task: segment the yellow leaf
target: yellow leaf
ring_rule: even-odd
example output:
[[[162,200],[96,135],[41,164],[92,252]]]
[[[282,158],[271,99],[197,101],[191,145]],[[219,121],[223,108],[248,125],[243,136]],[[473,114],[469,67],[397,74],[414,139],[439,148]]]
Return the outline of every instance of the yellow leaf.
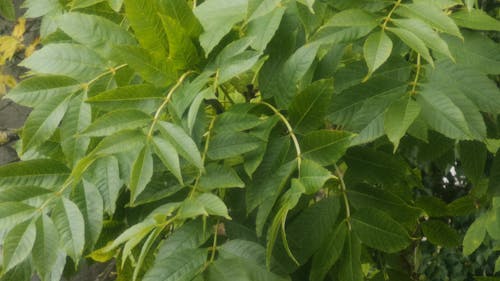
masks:
[[[26,19],[24,18],[20,18],[19,17],[18,22],[14,28],[12,34],[12,36],[16,38],[20,41],[23,41],[23,36],[25,32],[26,23]]]
[[[14,77],[10,75],[8,75],[0,74],[0,96],[6,94],[7,88],[7,87],[11,88],[15,87],[17,83]]]
[[[9,60],[13,57],[17,50],[19,46],[19,40],[12,36],[0,36],[0,65],[6,64],[5,63],[5,61]]]
[[[36,48],[40,42],[40,38],[38,36],[25,50],[25,58],[26,58],[32,55],[32,54],[36,49]]]

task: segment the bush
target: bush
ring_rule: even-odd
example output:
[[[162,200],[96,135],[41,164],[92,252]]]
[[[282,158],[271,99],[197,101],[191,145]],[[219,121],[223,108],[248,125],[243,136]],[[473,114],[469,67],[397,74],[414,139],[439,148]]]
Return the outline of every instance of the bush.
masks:
[[[401,1],[221,0],[190,1],[180,0],[61,0],[26,1],[26,17],[42,17],[41,32],[43,47],[21,63],[31,74],[6,96],[33,109],[23,129],[18,149],[22,162],[0,167],[0,229],[4,232],[2,280],[28,280],[34,272],[44,281],[59,279],[64,269],[76,268],[84,257],[100,262],[116,259],[117,280],[163,281],[168,280],[343,280],[430,280],[443,277],[427,264],[431,252],[442,247],[459,263],[474,252],[485,242],[490,250],[477,258],[491,259],[500,236],[500,108],[500,93],[497,85],[500,72],[500,48],[488,32],[500,31],[500,22],[481,9],[492,3],[472,1],[426,0]],[[444,278],[495,280],[500,261],[497,266],[443,274]],[[458,224],[472,220],[470,227]]]

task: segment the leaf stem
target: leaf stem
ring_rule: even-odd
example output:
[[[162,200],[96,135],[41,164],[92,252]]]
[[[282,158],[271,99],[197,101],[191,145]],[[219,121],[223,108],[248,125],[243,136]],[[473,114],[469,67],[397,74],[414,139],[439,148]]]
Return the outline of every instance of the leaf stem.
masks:
[[[295,147],[297,158],[298,169],[299,173],[299,178],[300,176],[301,157],[301,149],[297,138],[295,134],[291,125],[283,114],[276,108],[272,105],[266,102],[263,101],[259,102],[259,103],[264,105],[271,109],[281,120],[285,125],[286,126]]]
[[[212,119],[209,125],[208,129],[206,133],[206,140],[203,153],[202,156],[202,162],[203,166],[206,160],[206,157],[208,150],[211,137],[211,133],[213,129],[215,122],[216,118],[216,114]],[[202,175],[202,171],[201,170],[197,178],[196,179],[192,189],[189,195],[189,198],[192,198],[197,187],[198,187],[199,181]]]
[[[218,219],[215,226],[215,227],[213,243],[211,249],[211,253],[209,261],[209,263],[212,263],[214,261],[215,257],[216,250],[217,246],[217,240],[219,224],[220,223]]]
[[[110,67],[109,70],[102,73],[97,76],[88,82],[84,84],[84,87],[89,87],[89,86],[97,81],[103,77],[109,74],[113,74],[113,76],[116,72],[118,70],[122,68],[127,66],[127,64],[123,64],[116,67]]]
[[[341,187],[341,192],[344,200],[346,212],[346,218],[348,225],[349,230],[351,230],[350,218],[351,214],[350,211],[350,207],[349,202],[347,196],[347,189],[343,177],[344,179],[344,175],[338,166],[335,163],[335,170],[338,177],[340,181]]]
[[[411,82],[412,88],[410,92],[410,95],[413,96],[416,94],[416,89],[418,82],[421,70],[422,65],[421,64],[421,55],[419,54],[417,54],[417,58],[416,73],[415,77],[412,83]]]
[[[162,112],[165,107],[170,101],[172,97],[174,92],[178,89],[187,76],[195,72],[190,70],[190,71],[185,72],[178,80],[176,84],[170,89],[166,97],[155,113],[150,129],[147,136],[148,140],[152,137],[156,124],[159,120],[161,112]]]
[[[385,30],[389,21],[391,20],[391,17],[394,12],[400,5],[402,1],[403,0],[397,0],[393,7],[389,13],[384,19],[384,21],[382,25],[382,29]]]

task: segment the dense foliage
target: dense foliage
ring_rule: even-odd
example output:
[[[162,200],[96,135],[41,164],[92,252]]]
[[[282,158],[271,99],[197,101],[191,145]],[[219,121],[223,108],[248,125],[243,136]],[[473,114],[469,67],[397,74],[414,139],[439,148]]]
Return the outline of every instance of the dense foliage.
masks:
[[[3,234],[2,280],[24,281],[36,274],[44,281],[58,281],[64,270],[74,270],[84,257],[100,262],[116,259],[117,280],[169,281],[186,280],[226,281],[335,280],[349,281],[374,280],[470,280],[499,280],[500,260],[494,266],[500,238],[500,93],[499,89],[500,51],[494,32],[500,30],[491,1],[431,0],[395,1],[373,0],[194,0],[26,0],[26,18],[41,17],[42,47],[20,64],[30,70],[29,77],[8,93],[7,98],[33,109],[23,129],[18,147],[21,162],[0,167],[0,229]],[[452,268],[471,255],[487,266],[451,273],[440,270],[438,258]],[[448,180],[458,181],[447,189]]]

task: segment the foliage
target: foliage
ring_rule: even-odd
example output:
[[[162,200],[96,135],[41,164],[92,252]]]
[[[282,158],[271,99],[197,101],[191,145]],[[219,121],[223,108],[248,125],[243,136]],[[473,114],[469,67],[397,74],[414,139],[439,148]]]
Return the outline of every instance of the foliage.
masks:
[[[500,47],[487,33],[500,30],[500,22],[481,9],[476,0],[350,1],[211,0],[199,1],[171,0],[27,0],[25,17],[42,17],[41,32],[43,47],[21,63],[32,74],[6,96],[18,103],[34,108],[23,129],[18,149],[22,162],[0,167],[0,228],[3,234],[2,280],[27,280],[35,272],[43,281],[58,280],[65,268],[77,267],[83,256],[102,263],[115,258],[118,280],[350,280],[417,280],[432,272],[424,266],[427,243],[472,255],[482,244],[500,240],[500,117],[500,94],[497,83],[500,72]],[[443,174],[461,163],[469,189],[442,195]],[[466,233],[458,233],[454,224],[464,216],[476,218]],[[491,271],[478,271],[476,280],[498,280]]]

